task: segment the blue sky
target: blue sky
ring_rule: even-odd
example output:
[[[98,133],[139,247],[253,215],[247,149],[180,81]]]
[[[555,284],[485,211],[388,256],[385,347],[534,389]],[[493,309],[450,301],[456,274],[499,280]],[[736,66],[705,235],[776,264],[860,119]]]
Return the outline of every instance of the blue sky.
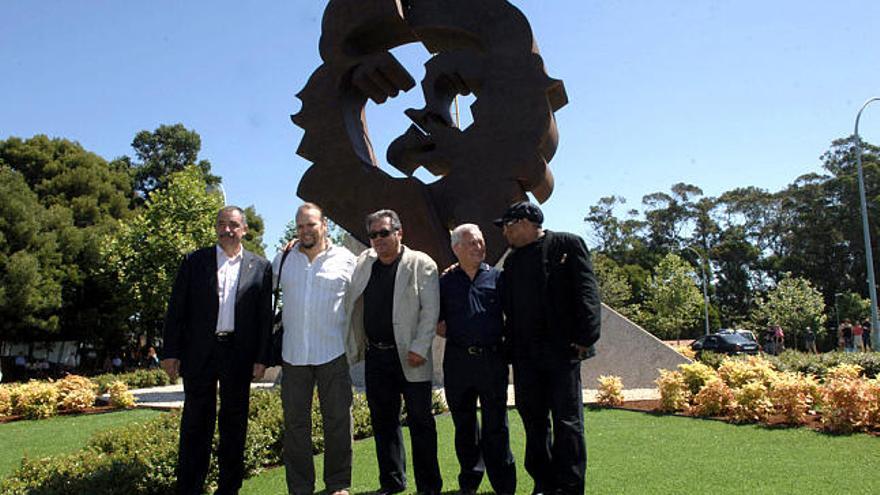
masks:
[[[868,97],[880,95],[880,3],[875,0],[805,1],[612,1],[512,0],[529,19],[550,76],[564,80],[570,103],[556,114],[560,133],[560,147],[551,164],[557,189],[544,207],[548,228],[588,234],[582,220],[591,205],[611,194],[626,197],[628,207],[639,207],[642,195],[667,190],[675,182],[695,183],[710,197],[743,185],[779,191],[801,174],[820,171],[820,157],[832,140],[852,133],[856,111]],[[108,159],[133,152],[129,145],[137,131],[180,122],[202,135],[202,155],[223,179],[230,203],[255,206],[267,222],[266,244],[274,245],[297,206],[296,185],[310,163],[294,154],[303,132],[289,122],[289,115],[299,110],[296,94],[320,62],[317,49],[323,0],[154,2],[9,0],[0,3],[0,67],[0,139],[38,134],[69,138]],[[388,143],[409,126],[402,109],[422,106],[417,88],[391,102],[367,109],[372,140],[381,158]],[[427,52],[414,44],[394,51],[417,81],[421,79]],[[860,129],[865,140],[880,144],[880,103],[865,110]]]

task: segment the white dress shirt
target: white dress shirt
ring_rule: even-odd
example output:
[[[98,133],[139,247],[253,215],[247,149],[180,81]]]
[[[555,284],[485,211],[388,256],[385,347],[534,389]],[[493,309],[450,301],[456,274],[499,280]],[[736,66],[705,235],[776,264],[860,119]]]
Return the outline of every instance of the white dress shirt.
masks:
[[[280,278],[283,295],[282,319],[284,327],[282,358],[286,363],[297,366],[326,364],[344,353],[347,323],[343,300],[346,291],[350,283],[356,260],[355,256],[346,248],[332,245],[318,255],[310,262],[307,255],[301,252],[298,244],[293,247],[285,260]],[[273,262],[273,272],[276,285],[279,277],[278,271],[283,252],[279,252]]]
[[[217,276],[218,296],[219,300],[216,333],[235,331],[235,303],[240,271],[243,254],[243,248],[240,248],[237,254],[232,257],[228,257],[219,244],[216,248],[217,252]]]

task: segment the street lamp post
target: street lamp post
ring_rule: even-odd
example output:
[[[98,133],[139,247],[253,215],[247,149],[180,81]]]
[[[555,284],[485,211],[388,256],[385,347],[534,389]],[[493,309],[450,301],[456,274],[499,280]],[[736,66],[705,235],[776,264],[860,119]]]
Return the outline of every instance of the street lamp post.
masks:
[[[859,122],[862,112],[870,103],[880,100],[880,97],[872,97],[865,102],[860,109],[856,117],[854,131],[856,150],[857,167],[862,219],[868,281],[868,291],[871,303],[871,322],[872,348],[877,349],[880,342],[880,337],[878,329],[878,311],[875,278],[867,209],[866,194],[865,189],[863,169],[861,159],[862,152],[860,139],[858,130]]]
[[[700,262],[703,297],[704,299],[704,313],[705,331],[705,335],[709,335],[710,331],[709,326],[709,315],[708,310],[709,306],[709,302],[707,290],[707,278],[705,268],[705,257],[700,252],[689,246],[684,246],[689,250],[696,254],[700,258]]]

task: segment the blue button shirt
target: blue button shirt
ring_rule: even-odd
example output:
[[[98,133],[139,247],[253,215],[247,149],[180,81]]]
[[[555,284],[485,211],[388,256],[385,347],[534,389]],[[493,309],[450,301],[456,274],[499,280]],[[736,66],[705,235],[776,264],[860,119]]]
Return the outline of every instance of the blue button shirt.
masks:
[[[501,344],[503,324],[502,309],[498,284],[501,272],[482,262],[473,280],[459,267],[440,277],[440,294],[441,298],[440,319],[446,322],[447,331],[446,336],[447,342],[461,347],[478,346],[486,347]]]

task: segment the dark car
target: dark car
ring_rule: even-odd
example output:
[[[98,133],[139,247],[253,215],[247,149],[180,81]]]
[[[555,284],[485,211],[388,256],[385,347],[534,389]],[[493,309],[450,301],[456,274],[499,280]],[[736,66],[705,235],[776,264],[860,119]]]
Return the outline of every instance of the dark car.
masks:
[[[738,333],[732,332],[710,334],[700,338],[691,344],[691,349],[698,353],[704,351],[708,351],[730,355],[747,354],[758,354],[759,348],[758,344],[752,341]]]

